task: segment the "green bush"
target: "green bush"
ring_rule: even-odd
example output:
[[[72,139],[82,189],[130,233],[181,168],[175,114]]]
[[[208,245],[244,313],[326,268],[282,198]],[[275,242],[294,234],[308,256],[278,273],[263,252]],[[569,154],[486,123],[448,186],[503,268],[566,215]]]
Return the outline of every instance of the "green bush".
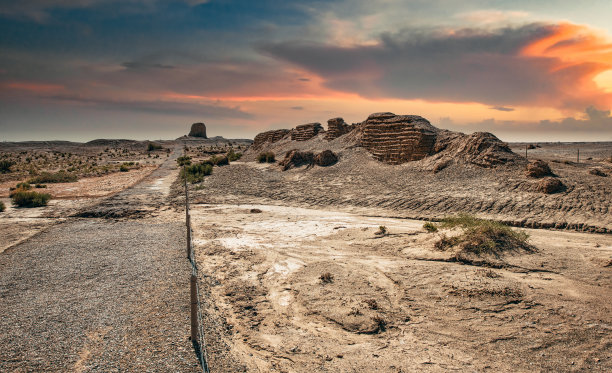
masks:
[[[0,173],[10,173],[11,171],[11,167],[16,164],[15,163],[15,162],[8,160],[1,160],[0,163]]]
[[[163,146],[159,144],[153,142],[149,142],[147,147],[147,151],[152,151],[159,150],[163,149]]]
[[[5,211],[6,207],[4,203],[5,202],[0,201],[0,212],[1,212]]]
[[[423,228],[427,231],[431,233],[436,232],[438,229],[436,225],[434,223],[430,222],[426,222],[423,226]]]
[[[182,156],[177,158],[177,164],[180,166],[190,165],[191,163],[191,157],[187,156]]]
[[[261,152],[257,157],[257,161],[260,163],[274,163],[275,161],[275,154],[272,152]]]
[[[37,184],[36,183],[35,188],[40,188],[38,189],[42,188],[46,188],[48,187],[44,184]]]
[[[190,183],[194,184],[203,181],[204,177],[211,174],[213,169],[211,164],[204,163],[197,164],[186,166],[181,170],[180,175],[181,179],[185,180]]]
[[[122,172],[127,172],[129,171],[129,167],[124,164],[122,164],[119,169],[121,173]]]
[[[33,184],[54,183],[61,183],[76,182],[78,179],[77,175],[63,171],[60,171],[55,173],[43,172],[39,175],[27,181]]]
[[[207,163],[209,163],[215,166],[218,166],[229,165],[229,161],[228,157],[224,156],[212,156]]]
[[[46,193],[40,193],[33,191],[21,190],[17,190],[11,197],[13,204],[20,207],[35,207],[46,206],[48,202],[51,198],[51,195]]]
[[[241,152],[235,153],[233,149],[229,149],[231,150],[227,153],[227,157],[231,163],[241,158],[242,157],[242,153]]]

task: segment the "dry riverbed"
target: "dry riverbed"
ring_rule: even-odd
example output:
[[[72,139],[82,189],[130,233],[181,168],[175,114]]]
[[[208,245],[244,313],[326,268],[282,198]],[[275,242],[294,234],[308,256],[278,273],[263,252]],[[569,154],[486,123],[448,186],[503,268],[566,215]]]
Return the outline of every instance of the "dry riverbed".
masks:
[[[217,203],[192,206],[197,258],[208,286],[206,303],[211,324],[222,325],[210,331],[211,365],[214,371],[234,370],[303,372],[322,371],[353,372],[369,370],[388,372],[465,370],[494,371],[611,371],[612,291],[612,236],[606,235],[526,229],[537,252],[511,252],[501,257],[484,258],[482,265],[466,265],[453,261],[453,255],[433,249],[439,233],[426,233],[422,221],[375,217],[327,209]],[[386,235],[375,235],[382,224],[389,230]]]

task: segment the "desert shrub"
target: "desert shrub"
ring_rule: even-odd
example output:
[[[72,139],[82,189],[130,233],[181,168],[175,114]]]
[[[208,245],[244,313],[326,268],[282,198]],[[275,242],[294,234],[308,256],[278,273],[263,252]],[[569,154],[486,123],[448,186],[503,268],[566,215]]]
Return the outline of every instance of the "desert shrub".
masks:
[[[30,190],[31,188],[31,187],[30,183],[26,182],[21,182],[15,185],[17,186],[13,189],[17,189]]]
[[[163,149],[163,146],[159,144],[153,142],[149,142],[147,146],[147,151],[152,151],[159,150]]]
[[[212,173],[212,166],[209,164],[201,163],[199,164],[195,164],[186,166],[182,169],[180,173],[180,177],[188,182],[194,184],[203,181],[204,177]]]
[[[48,187],[44,184],[37,184],[36,183],[35,188],[39,188],[39,189],[43,188],[47,188]]]
[[[191,157],[187,156],[180,156],[182,157],[178,157],[177,160],[176,159],[178,165],[181,166],[190,165],[191,163]]]
[[[8,160],[0,160],[0,173],[10,173],[11,171],[11,167],[16,164],[15,163],[15,162]]]
[[[122,164],[119,169],[121,173],[122,172],[127,172],[129,171],[129,167],[124,164]]]
[[[33,191],[24,190],[20,189],[15,192],[11,197],[13,204],[20,207],[35,207],[46,206],[48,202],[51,198],[51,195],[46,193],[40,193]]]
[[[242,153],[240,152],[236,153],[233,149],[229,149],[231,150],[227,153],[227,158],[228,158],[230,162],[236,161],[242,157]]]
[[[363,302],[371,309],[374,310],[380,309],[379,308],[377,301],[374,299],[368,299]]]
[[[377,235],[383,235],[387,234],[387,230],[386,226],[381,225],[380,227],[379,225],[379,230],[376,232],[374,233]]]
[[[332,283],[334,278],[332,274],[328,272],[321,274],[320,278],[319,278],[322,283]]]
[[[275,153],[271,152],[261,152],[257,157],[257,161],[260,163],[274,163],[275,161]]]
[[[5,202],[0,201],[0,212],[1,212],[5,211],[6,207],[4,203]]]
[[[229,165],[229,160],[227,156],[213,156],[209,159],[209,163],[210,163],[215,166],[218,166]]]
[[[43,172],[39,175],[27,181],[30,183],[36,184],[51,183],[61,183],[76,182],[78,179],[77,175],[63,171],[53,173],[47,172]]]
[[[460,251],[469,252],[477,254],[490,253],[498,253],[504,251],[520,249],[532,249],[528,243],[529,235],[522,231],[517,231],[502,223],[477,218],[467,214],[460,214],[460,215],[444,218],[440,225],[443,228],[459,228],[464,231],[459,236],[448,237],[444,234],[436,244],[437,249],[445,250],[452,247],[458,247]]]
[[[424,229],[428,232],[432,233],[437,231],[438,229],[436,225],[434,223],[430,222],[426,222],[423,226]]]

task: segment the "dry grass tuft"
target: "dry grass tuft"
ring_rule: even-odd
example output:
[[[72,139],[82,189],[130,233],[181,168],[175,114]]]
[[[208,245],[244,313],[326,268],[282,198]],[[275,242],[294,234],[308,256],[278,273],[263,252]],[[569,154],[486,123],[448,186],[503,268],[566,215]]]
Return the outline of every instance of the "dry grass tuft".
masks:
[[[499,222],[491,221],[477,218],[467,214],[463,214],[455,216],[444,218],[439,227],[448,229],[458,228],[463,231],[460,235],[449,237],[443,234],[440,239],[436,244],[436,248],[443,250],[447,250],[453,248],[458,249],[458,252],[467,252],[479,255],[484,254],[499,254],[506,251],[526,250],[531,251],[533,250],[532,246],[528,244],[529,235],[522,231],[515,230]]]
[[[320,281],[324,284],[333,282],[334,278],[332,274],[328,272],[321,274],[320,279]]]

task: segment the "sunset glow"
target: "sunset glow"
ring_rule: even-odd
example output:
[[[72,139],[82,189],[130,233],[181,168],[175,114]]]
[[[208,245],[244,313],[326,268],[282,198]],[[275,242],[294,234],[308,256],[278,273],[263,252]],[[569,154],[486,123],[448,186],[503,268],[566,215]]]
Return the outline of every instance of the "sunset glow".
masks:
[[[129,10],[119,3],[113,13],[99,1],[72,4],[61,2],[0,6],[2,55],[0,63],[1,130],[8,140],[31,138],[29,131],[46,128],[61,137],[84,138],[109,136],[101,118],[129,123],[134,132],[153,123],[160,136],[181,136],[185,123],[203,121],[222,136],[252,137],[263,129],[289,128],[304,122],[323,122],[338,115],[353,122],[363,121],[370,112],[381,111],[422,115],[435,124],[463,130],[495,130],[510,140],[537,135],[543,138],[612,138],[612,120],[604,115],[597,123],[585,113],[588,107],[605,114],[612,106],[612,31],[604,17],[589,17],[566,3],[555,7],[561,16],[544,19],[538,15],[550,9],[526,2],[507,7],[498,3],[466,2],[460,5],[417,4],[401,0],[381,3],[336,1],[315,5],[289,1],[282,4],[265,1],[254,4],[232,0],[242,12],[230,12],[218,1],[195,2],[132,1]],[[79,20],[66,10],[79,9]],[[116,18],[115,26],[110,28],[106,22]],[[560,124],[542,127],[540,122]],[[406,18],[422,20],[407,24]],[[96,116],[96,126],[87,118]]]

